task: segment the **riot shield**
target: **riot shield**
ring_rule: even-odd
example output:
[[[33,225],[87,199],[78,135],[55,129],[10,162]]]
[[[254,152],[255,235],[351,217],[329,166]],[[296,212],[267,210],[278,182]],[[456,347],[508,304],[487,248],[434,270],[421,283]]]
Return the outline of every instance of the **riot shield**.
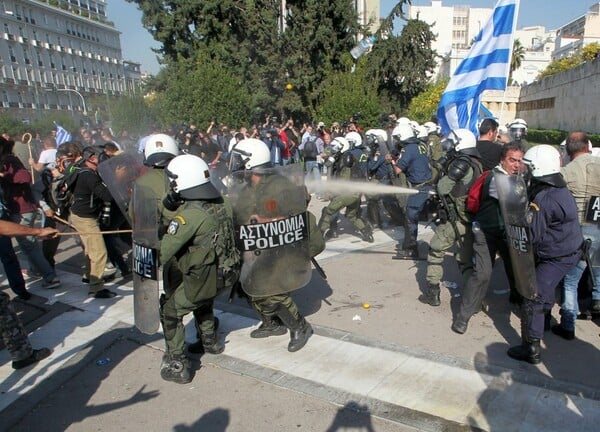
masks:
[[[312,270],[310,265],[309,242],[309,227],[306,190],[303,183],[304,175],[299,164],[293,164],[288,166],[263,169],[254,173],[247,171],[235,177],[230,187],[230,195],[235,215],[236,241],[242,255],[242,264],[240,279],[242,287],[247,294],[254,297],[263,297],[290,292],[302,287],[310,281]],[[259,182],[252,185],[251,178]]]
[[[600,196],[591,196],[588,200],[582,224],[582,233],[585,241],[589,240],[589,244],[586,250],[586,262],[593,267],[600,267]],[[594,281],[597,283],[600,281]]]
[[[517,290],[522,296],[528,299],[533,299],[537,292],[535,270],[535,262],[532,244],[530,224],[527,220],[529,205],[526,185],[522,176],[505,174],[495,171],[494,178],[499,203],[505,226],[508,245]]]
[[[154,196],[148,189],[134,185],[132,201],[134,212],[132,224],[133,232],[133,275],[134,297],[134,317],[136,327],[145,334],[152,334],[158,331],[160,322],[159,315],[159,289],[162,282],[162,269],[159,265],[159,235],[158,231],[159,225],[159,218],[158,211]]]
[[[131,226],[132,222],[129,215],[128,208],[131,199],[132,189],[134,181],[146,172],[149,168],[143,165],[142,155],[135,153],[122,153],[105,160],[98,164],[98,173],[109,190],[115,202],[119,207],[125,217]]]

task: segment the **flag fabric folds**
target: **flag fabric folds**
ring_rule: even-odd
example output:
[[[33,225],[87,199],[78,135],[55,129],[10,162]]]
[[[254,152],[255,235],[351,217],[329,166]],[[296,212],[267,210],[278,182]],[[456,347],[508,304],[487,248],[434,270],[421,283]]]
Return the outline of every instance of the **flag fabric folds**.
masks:
[[[70,133],[65,129],[61,126],[56,123],[55,122],[56,138],[55,136],[57,147],[58,147],[66,142],[71,141],[72,137]]]
[[[457,128],[468,128],[477,136],[477,122],[482,92],[487,89],[498,90],[506,90],[510,67],[513,44],[519,5],[519,0],[499,0],[496,5],[491,16],[475,39],[473,44],[465,59],[461,62],[451,78],[442,96],[437,112],[438,119],[444,135]]]

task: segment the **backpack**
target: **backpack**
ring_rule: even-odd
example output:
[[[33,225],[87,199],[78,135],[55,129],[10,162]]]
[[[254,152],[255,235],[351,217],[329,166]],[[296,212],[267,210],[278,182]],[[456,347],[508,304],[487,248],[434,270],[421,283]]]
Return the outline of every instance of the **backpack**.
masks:
[[[212,241],[212,245],[218,258],[218,267],[220,275],[218,283],[218,290],[230,288],[236,283],[239,277],[241,262],[241,255],[235,244],[235,236],[233,222],[233,211],[230,205],[227,203],[223,205],[216,205],[206,202],[201,202],[201,208],[214,217],[218,222],[218,230]]]
[[[475,181],[470,188],[468,194],[466,202],[466,206],[468,211],[473,214],[476,214],[479,210],[481,202],[482,191],[485,180],[488,176],[490,174],[490,170],[485,170]]]
[[[304,159],[316,159],[316,158],[318,154],[318,150],[316,142],[317,137],[310,137],[304,145],[302,152]]]

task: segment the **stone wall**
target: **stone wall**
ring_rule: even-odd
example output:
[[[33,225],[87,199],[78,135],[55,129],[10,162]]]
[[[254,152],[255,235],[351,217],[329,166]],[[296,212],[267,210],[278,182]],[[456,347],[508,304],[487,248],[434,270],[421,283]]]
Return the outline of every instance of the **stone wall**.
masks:
[[[573,69],[548,77],[521,88],[516,117],[524,118],[530,128],[543,129],[556,129],[568,131],[582,131],[596,133],[600,133],[600,59],[598,58]]]

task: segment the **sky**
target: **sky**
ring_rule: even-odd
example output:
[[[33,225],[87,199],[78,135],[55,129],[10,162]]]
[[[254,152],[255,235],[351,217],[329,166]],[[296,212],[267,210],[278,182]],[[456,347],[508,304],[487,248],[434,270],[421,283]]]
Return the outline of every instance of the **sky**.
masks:
[[[134,4],[128,3],[124,0],[106,0],[107,6],[108,19],[114,22],[121,35],[122,54],[124,59],[141,63],[141,70],[156,75],[160,67],[156,55],[150,48],[156,48],[160,46],[143,27],[141,23],[141,13]],[[517,28],[535,25],[544,25],[548,30],[554,29],[584,14],[597,0],[521,0]],[[443,6],[462,5],[469,5],[473,7],[482,7],[493,8],[497,0],[443,0]],[[386,16],[398,1],[392,0],[381,0],[380,12],[382,16]],[[431,5],[430,0],[413,0],[413,5]]]

